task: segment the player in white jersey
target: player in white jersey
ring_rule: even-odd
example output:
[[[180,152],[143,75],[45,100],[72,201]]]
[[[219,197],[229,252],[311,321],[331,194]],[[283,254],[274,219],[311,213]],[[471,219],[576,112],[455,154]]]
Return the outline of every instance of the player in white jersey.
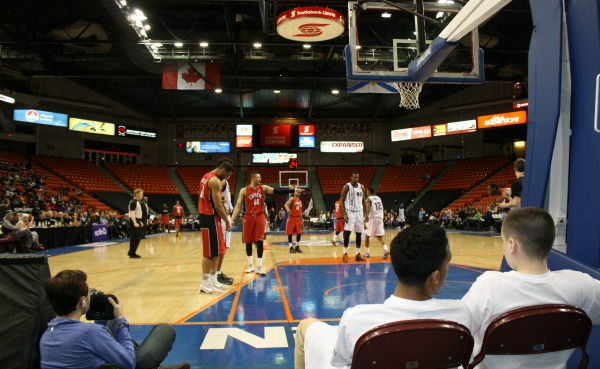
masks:
[[[222,181],[223,185],[222,189],[223,205],[228,215],[229,220],[231,225],[232,223],[231,215],[234,208],[232,204],[232,200],[231,196],[230,187],[227,179]],[[218,282],[225,285],[229,285],[233,284],[233,278],[228,277],[224,274],[221,271],[224,255],[220,255],[218,262],[217,267],[216,273]],[[226,221],[223,219],[221,219],[221,223],[223,235],[226,243],[226,248],[230,248],[231,237],[232,233],[231,230],[227,231],[226,225]],[[228,161],[233,164],[232,160],[228,158],[221,158],[217,164],[217,166],[224,161]]]
[[[366,261],[360,254],[361,236],[364,231],[364,222],[366,207],[366,192],[364,186],[358,182],[359,178],[359,174],[354,172],[351,177],[351,181],[344,186],[341,195],[340,202],[344,219],[344,249],[343,262],[348,263],[348,249],[351,232],[355,232],[356,236],[355,240],[356,250],[355,261]]]
[[[383,210],[384,210],[381,198],[376,195],[376,191],[372,186],[368,190],[368,197],[366,201],[366,208],[367,212],[366,223],[365,252],[363,256],[366,258],[370,258],[369,242],[371,237],[375,237],[381,244],[383,248],[383,259],[387,259],[389,255],[389,250],[383,239],[385,232],[383,220]]]

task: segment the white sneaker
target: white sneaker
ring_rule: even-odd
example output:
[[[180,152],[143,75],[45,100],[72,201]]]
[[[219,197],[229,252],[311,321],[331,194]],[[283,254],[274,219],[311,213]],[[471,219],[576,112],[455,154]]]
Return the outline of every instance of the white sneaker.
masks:
[[[254,272],[254,268],[253,265],[249,265],[245,271],[245,273],[252,273]]]
[[[206,280],[203,280],[201,285],[199,289],[201,294],[202,293],[214,294],[218,294],[222,293],[222,291],[214,287],[209,279]]]
[[[259,266],[257,269],[256,274],[259,274],[260,276],[264,276],[267,274],[263,271],[262,266]]]
[[[385,249],[383,255],[382,259],[385,260],[389,257],[390,253],[389,251],[385,251]]]
[[[370,253],[364,253],[363,256],[365,258],[370,258]]]

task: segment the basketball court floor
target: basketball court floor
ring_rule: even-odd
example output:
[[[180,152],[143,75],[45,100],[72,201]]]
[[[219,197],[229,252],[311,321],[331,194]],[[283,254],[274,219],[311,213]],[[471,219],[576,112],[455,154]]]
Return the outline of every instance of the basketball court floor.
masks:
[[[153,235],[142,241],[138,251],[142,259],[127,258],[128,242],[109,242],[47,250],[52,276],[63,269],[81,269],[87,273],[89,286],[118,296],[124,305],[125,315],[130,322],[133,339],[141,341],[155,323],[168,322],[175,326],[178,338],[164,364],[188,361],[195,368],[293,368],[293,337],[299,320],[313,316],[336,326],[345,308],[365,303],[380,303],[393,293],[396,281],[390,260],[382,260],[382,248],[376,240],[371,246],[371,258],[366,262],[356,263],[351,256],[349,264],[342,263],[343,246],[332,247],[332,232],[316,231],[302,236],[301,254],[289,254],[286,236],[281,233],[268,235],[263,260],[267,275],[245,274],[247,260],[240,232],[233,232],[232,245],[225,258],[223,272],[234,279],[234,284],[221,295],[199,294],[202,255],[199,232],[182,232],[178,239],[174,233]],[[501,237],[485,233],[470,235],[449,233],[448,237],[453,256],[447,283],[438,298],[461,298],[476,278],[485,270],[498,270],[502,259]],[[398,231],[388,229],[384,238],[388,245]],[[353,255],[355,249],[352,235],[349,255]]]

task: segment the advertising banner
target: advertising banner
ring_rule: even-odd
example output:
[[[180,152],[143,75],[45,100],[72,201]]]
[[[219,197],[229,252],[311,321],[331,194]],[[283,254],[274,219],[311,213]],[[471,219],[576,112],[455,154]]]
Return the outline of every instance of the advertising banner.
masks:
[[[320,145],[320,152],[333,152],[354,153],[358,153],[364,151],[364,142],[359,142],[337,141],[322,141]]]
[[[291,146],[291,126],[284,124],[275,124],[271,125],[260,125],[260,146],[268,147],[281,146]]]
[[[481,116],[477,117],[477,125],[479,129],[483,129],[487,128],[498,127],[513,125],[523,124],[527,123],[527,112],[523,110],[518,111],[494,114],[492,115]]]

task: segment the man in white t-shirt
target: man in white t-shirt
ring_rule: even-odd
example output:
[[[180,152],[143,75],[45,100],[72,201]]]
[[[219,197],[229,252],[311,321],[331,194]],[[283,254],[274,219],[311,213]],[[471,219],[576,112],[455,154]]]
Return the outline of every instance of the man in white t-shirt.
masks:
[[[445,282],[451,258],[449,243],[444,230],[440,226],[423,224],[411,227],[397,235],[391,242],[391,256],[392,264],[398,280],[394,294],[381,304],[368,304],[355,306],[345,311],[337,328],[315,319],[306,319],[300,322],[295,336],[295,368],[325,369],[335,367],[350,367],[355,344],[360,336],[370,329],[392,321],[419,319],[441,319],[455,321],[471,329],[471,316],[465,304],[459,300],[438,300],[431,297],[440,291]]]
[[[600,282],[587,274],[571,270],[549,271],[547,264],[547,258],[554,242],[555,228],[553,218],[543,209],[528,207],[529,208],[513,209],[504,219],[502,228],[503,252],[509,266],[514,270],[506,273],[491,271],[486,272],[477,279],[463,299],[473,314],[473,334],[475,341],[473,356],[479,353],[483,336],[487,327],[492,320],[501,314],[511,310],[523,307],[544,304],[566,304],[575,306],[584,310],[595,325],[600,324]],[[506,368],[551,369],[566,368],[566,363],[574,350],[566,350],[561,352],[518,356],[499,356],[487,355],[477,368]]]

